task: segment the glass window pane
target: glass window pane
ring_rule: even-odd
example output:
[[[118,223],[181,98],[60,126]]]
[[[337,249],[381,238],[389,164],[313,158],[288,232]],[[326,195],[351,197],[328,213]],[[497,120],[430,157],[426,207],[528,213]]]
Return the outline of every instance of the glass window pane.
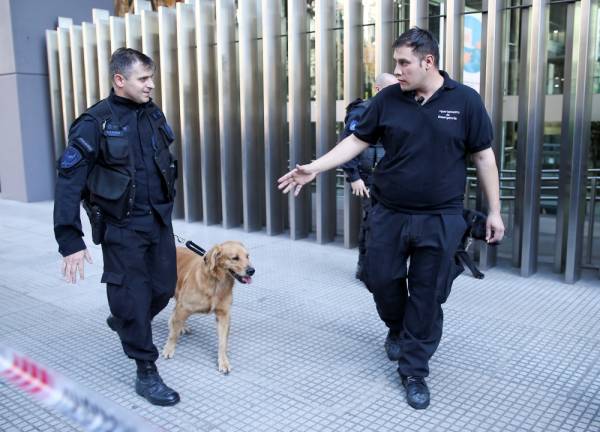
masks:
[[[483,2],[482,0],[465,0],[465,12],[470,13],[468,12],[472,12],[481,11]]]
[[[567,10],[568,4],[563,4],[549,5],[549,31],[547,43],[548,60],[547,67],[547,94],[563,94],[564,72],[566,25]]]
[[[471,13],[463,16],[463,71],[462,82],[466,85],[480,92],[481,69],[482,28],[482,13]]]

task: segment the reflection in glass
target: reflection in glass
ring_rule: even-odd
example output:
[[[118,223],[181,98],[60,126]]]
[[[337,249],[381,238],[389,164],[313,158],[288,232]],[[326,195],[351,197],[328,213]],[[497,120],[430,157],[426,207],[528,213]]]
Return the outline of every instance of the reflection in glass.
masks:
[[[547,67],[547,94],[563,94],[565,59],[565,42],[566,30],[567,4],[551,4],[549,7],[549,31],[547,43],[548,58]]]

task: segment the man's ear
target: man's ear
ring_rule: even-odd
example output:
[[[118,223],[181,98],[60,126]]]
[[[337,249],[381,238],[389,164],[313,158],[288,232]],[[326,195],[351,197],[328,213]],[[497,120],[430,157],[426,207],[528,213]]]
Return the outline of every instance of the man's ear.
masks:
[[[125,83],[125,78],[122,74],[118,74],[118,73],[113,76],[113,80],[116,86],[120,88],[124,87]]]

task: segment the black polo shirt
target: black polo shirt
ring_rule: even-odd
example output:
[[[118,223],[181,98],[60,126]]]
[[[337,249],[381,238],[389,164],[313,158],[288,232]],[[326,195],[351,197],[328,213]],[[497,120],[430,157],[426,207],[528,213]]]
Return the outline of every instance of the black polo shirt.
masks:
[[[451,79],[444,71],[439,71],[444,78],[444,85],[423,105],[416,102],[414,92],[403,92],[399,84],[386,87],[375,96],[356,127],[353,135],[373,145],[380,139],[385,149],[385,155],[376,167],[371,192],[375,199],[387,207],[404,213],[438,213],[453,214],[462,212],[466,177],[467,155],[489,148],[493,137],[491,122],[479,94],[474,90]]]

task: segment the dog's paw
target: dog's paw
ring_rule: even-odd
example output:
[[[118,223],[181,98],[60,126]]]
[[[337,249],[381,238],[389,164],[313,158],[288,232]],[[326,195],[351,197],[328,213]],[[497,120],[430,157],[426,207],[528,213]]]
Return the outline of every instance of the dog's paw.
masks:
[[[231,371],[231,367],[227,358],[223,358],[225,359],[219,359],[218,364],[218,369],[220,373],[227,374]]]
[[[175,346],[170,344],[166,344],[162,352],[162,354],[165,359],[169,359],[173,357],[175,352]]]
[[[191,334],[192,332],[191,328],[190,327],[186,325],[187,326],[182,327],[180,331],[179,332],[179,336],[181,336],[185,334]]]

